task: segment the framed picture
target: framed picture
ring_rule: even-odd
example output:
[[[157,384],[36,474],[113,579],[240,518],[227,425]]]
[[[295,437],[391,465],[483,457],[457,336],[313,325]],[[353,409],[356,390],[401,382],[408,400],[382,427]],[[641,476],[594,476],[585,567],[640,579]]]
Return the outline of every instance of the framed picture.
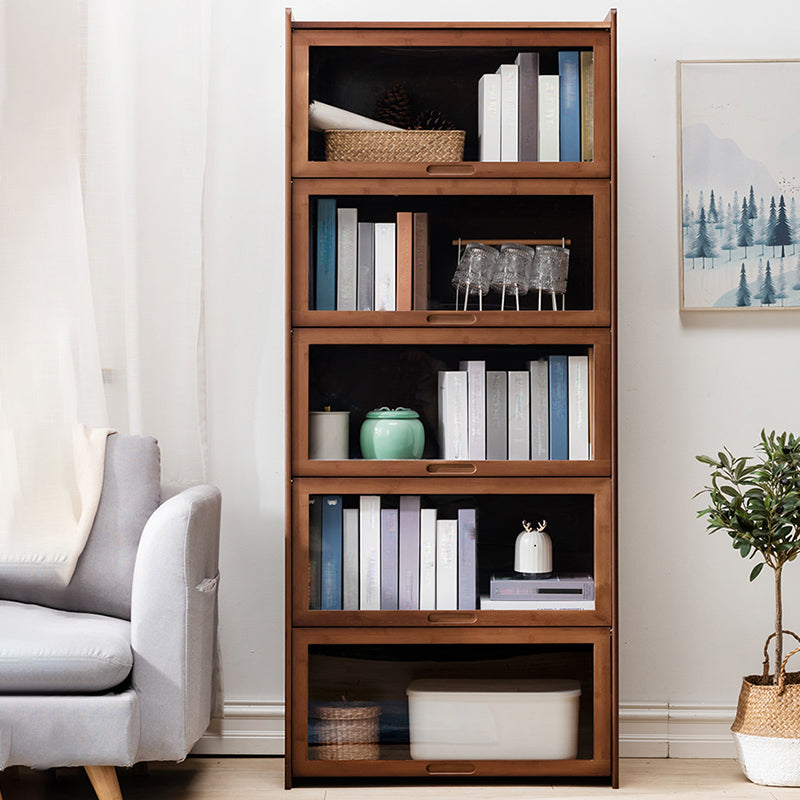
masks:
[[[735,309],[740,310],[800,308],[800,132],[800,60],[766,61],[678,61],[679,110],[681,310]]]

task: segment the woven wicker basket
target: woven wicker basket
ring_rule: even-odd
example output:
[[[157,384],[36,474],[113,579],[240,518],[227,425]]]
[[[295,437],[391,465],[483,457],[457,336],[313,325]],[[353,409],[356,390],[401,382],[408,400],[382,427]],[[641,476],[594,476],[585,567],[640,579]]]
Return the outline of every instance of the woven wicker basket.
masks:
[[[405,162],[454,162],[463,160],[465,131],[410,130],[392,131],[342,130],[328,130],[324,132],[326,161]]]
[[[765,645],[764,669],[762,675],[752,675],[744,677],[738,701],[736,717],[731,728],[742,768],[749,780],[759,784],[782,786],[800,786],[800,672],[786,672],[787,659],[800,651],[798,647],[784,658],[778,670],[778,683],[774,684],[769,673],[768,647],[772,634]]]
[[[325,760],[374,760],[379,758],[379,722],[380,708],[376,705],[348,702],[317,707],[314,713],[317,719],[316,728],[317,732],[316,739],[318,743],[309,748],[309,755],[312,759]]]

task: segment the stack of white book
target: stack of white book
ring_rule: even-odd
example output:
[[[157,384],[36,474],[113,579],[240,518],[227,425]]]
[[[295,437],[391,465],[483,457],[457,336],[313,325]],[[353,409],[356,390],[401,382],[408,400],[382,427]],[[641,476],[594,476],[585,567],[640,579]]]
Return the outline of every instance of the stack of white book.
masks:
[[[460,362],[458,370],[438,372],[438,394],[440,458],[447,460],[578,460],[590,458],[589,358],[586,354],[566,355],[555,354],[528,362],[526,370],[490,370],[482,360]]]

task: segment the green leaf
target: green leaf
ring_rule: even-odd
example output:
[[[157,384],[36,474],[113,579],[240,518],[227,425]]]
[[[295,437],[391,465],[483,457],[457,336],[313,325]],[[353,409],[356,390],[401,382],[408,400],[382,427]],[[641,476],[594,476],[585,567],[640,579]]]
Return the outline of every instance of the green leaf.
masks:
[[[764,562],[761,562],[754,567],[750,574],[749,579],[752,582],[759,575],[762,570],[764,566]]]

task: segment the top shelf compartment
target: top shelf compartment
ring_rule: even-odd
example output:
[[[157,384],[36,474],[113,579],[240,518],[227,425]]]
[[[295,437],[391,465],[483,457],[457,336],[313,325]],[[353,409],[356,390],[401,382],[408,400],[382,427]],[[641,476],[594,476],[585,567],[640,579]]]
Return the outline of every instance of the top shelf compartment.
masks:
[[[486,24],[415,28],[363,26],[358,23],[307,28],[293,22],[291,84],[292,174],[298,177],[336,177],[357,175],[373,177],[510,177],[533,177],[594,178],[611,176],[612,104],[611,40],[614,34],[613,14],[608,22],[582,26],[523,27]],[[513,64],[519,52],[538,53],[541,74],[558,74],[558,52],[569,50],[591,54],[593,75],[592,161],[479,161],[478,130],[478,82],[482,75],[495,73],[501,64]],[[382,92],[397,84],[404,84],[417,110],[433,109],[466,133],[463,161],[444,163],[397,161],[325,161],[323,133],[307,130],[308,104],[315,100],[367,117],[374,117],[375,102]]]

